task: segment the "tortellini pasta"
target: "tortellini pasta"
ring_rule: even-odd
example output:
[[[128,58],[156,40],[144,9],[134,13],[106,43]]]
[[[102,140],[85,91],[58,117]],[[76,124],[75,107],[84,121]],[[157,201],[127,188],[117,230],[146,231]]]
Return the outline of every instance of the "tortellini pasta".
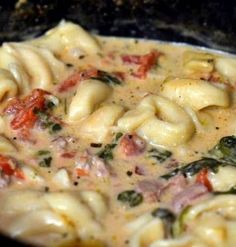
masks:
[[[183,71],[185,75],[193,79],[208,78],[210,74],[214,69],[214,55],[208,53],[204,53],[192,51],[186,51],[183,55]]]
[[[18,91],[18,86],[16,81],[12,74],[7,70],[3,69],[0,69],[0,101],[6,97],[12,97],[16,95],[17,95]]]
[[[121,117],[124,112],[124,108],[122,106],[114,104],[107,104],[102,106],[90,115],[89,117],[85,119],[80,128],[80,132],[83,133],[83,136],[93,141],[97,141],[100,142],[104,141],[107,136],[107,135],[112,133],[112,128],[116,123],[117,119]]]
[[[11,143],[9,139],[8,139],[4,136],[0,135],[0,152],[3,153],[7,153],[5,154],[11,153],[17,150],[15,146]]]
[[[166,98],[159,96],[151,95],[144,98],[137,107],[137,110],[134,110],[127,113],[118,122],[118,126],[122,129],[127,130],[134,130],[141,136],[146,139],[151,143],[157,145],[171,146],[175,146],[188,141],[192,136],[195,130],[195,128],[191,119],[187,113],[179,106],[175,103]],[[143,112],[143,114],[139,114],[136,112]]]
[[[176,79],[165,82],[162,86],[161,94],[166,97],[174,101],[183,106],[188,106],[197,111],[205,108],[209,106],[215,106],[228,107],[230,103],[230,99],[229,94],[227,90],[216,86],[208,82],[203,80],[183,79]]]
[[[71,22],[61,21],[59,25],[56,27],[50,30],[46,33],[44,37],[34,40],[34,44],[35,43],[48,48],[52,51],[56,53],[60,53],[62,49],[73,49],[77,48],[82,49],[82,51],[90,54],[99,52],[100,48],[99,44],[98,43],[94,37],[93,37],[88,33],[80,26],[72,23]]]
[[[69,107],[68,116],[68,122],[73,122],[81,120],[84,118],[89,116],[98,106],[100,104],[106,99],[108,98],[112,91],[111,87],[98,80],[85,80],[79,85],[76,93],[73,97],[71,103]]]
[[[216,69],[232,83],[235,83],[236,79],[236,59],[230,58],[226,58],[220,57],[216,59]]]
[[[5,229],[12,237],[24,237],[35,235],[48,234],[50,233],[62,235],[67,232],[66,240],[72,240],[77,238],[88,239],[91,237],[99,237],[103,229],[99,221],[106,214],[107,206],[103,197],[96,192],[90,191],[84,191],[80,194],[74,194],[67,192],[52,192],[44,193],[37,191],[24,190],[26,191],[14,191],[2,196],[4,204],[3,202],[1,213],[9,216],[10,217],[14,216],[15,220]]]
[[[51,87],[54,82],[60,80],[63,73],[65,74],[66,68],[63,62],[59,61],[52,53],[52,52],[45,48],[40,48],[32,45],[21,43],[6,43],[1,47],[0,54],[0,68],[7,70],[9,70],[12,75],[11,77],[5,73],[9,80],[11,79],[12,83],[9,82],[9,88],[11,85],[15,85],[13,93],[15,96],[17,89],[17,85],[22,93],[27,93],[30,88],[41,88],[47,90]],[[17,83],[12,84],[15,80]]]

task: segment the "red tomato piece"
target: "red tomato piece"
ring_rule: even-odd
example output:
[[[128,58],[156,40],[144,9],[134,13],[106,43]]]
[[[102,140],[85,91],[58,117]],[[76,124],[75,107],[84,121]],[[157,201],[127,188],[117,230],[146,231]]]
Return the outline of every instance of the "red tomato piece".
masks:
[[[92,68],[81,72],[76,72],[69,76],[66,80],[62,82],[58,89],[59,92],[65,92],[71,88],[75,86],[83,80],[84,80],[88,79],[92,77],[96,77],[98,72],[97,69]]]
[[[37,116],[34,112],[35,109],[41,110],[44,108],[45,100],[45,95],[49,94],[49,93],[41,89],[34,89],[31,93],[31,94],[27,96],[23,99],[22,100],[16,99],[11,101],[4,111],[6,113],[14,114],[14,117],[11,122],[11,127],[16,130],[16,129],[29,128],[33,127],[35,123],[37,120]]]
[[[213,189],[211,184],[208,178],[208,171],[205,167],[205,169],[202,169],[198,174],[196,180],[196,182],[203,184],[208,190],[208,191],[212,191]]]
[[[76,168],[76,175],[79,176],[88,176],[89,175],[88,171],[87,171],[84,169],[80,168]]]
[[[135,72],[134,71],[133,76],[137,77],[141,79],[145,79],[148,71],[151,69],[156,62],[157,58],[161,55],[161,53],[155,50],[145,55],[124,55],[121,57],[123,62],[128,63],[135,64],[139,65],[137,72]]]

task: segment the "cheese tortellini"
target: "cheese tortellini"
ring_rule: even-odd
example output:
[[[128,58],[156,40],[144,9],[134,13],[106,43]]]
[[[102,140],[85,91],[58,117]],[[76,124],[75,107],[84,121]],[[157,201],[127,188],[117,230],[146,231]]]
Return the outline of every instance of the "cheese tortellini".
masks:
[[[226,58],[220,57],[216,59],[216,69],[232,83],[235,83],[236,81],[236,59],[230,58]]]
[[[78,238],[87,239],[91,237],[95,237],[99,238],[103,228],[99,221],[106,214],[107,206],[103,197],[96,192],[90,191],[84,191],[80,194],[74,194],[67,192],[56,192],[44,193],[37,191],[24,190],[26,191],[12,191],[2,196],[3,200],[1,214],[10,217],[15,217],[15,220],[5,228],[6,232],[12,236],[27,239],[27,236],[41,236],[51,234],[56,234],[59,239],[58,243],[63,243],[66,241],[74,241]],[[67,233],[66,237],[62,236]]]
[[[212,54],[199,52],[191,51],[186,51],[183,55],[183,70],[184,74],[190,78],[194,79],[207,78],[209,77],[211,72],[213,72],[214,68],[214,55]]]
[[[69,107],[68,118],[68,122],[73,122],[82,120],[84,118],[89,116],[102,102],[108,98],[112,91],[111,87],[98,80],[85,80],[79,85],[76,93],[73,97],[71,103]]]
[[[228,107],[230,103],[230,99],[229,94],[227,90],[216,86],[208,82],[203,80],[183,79],[175,79],[166,82],[162,84],[161,94],[166,97],[176,102],[182,106],[187,106],[191,108],[196,111],[203,109],[209,106],[215,106]]]
[[[122,130],[135,131],[141,136],[146,139],[151,143],[157,145],[171,146],[175,146],[187,142],[191,138],[194,133],[195,129],[194,125],[191,119],[187,113],[180,106],[166,98],[159,96],[155,95],[151,95],[144,98],[137,107],[138,108],[127,113],[118,121],[118,125]]]
[[[0,51],[0,67],[9,70],[15,77],[18,82],[19,86],[21,86],[23,91],[32,88],[41,88],[46,90],[50,88],[54,82],[59,80],[66,69],[64,63],[60,61],[56,58],[52,52],[45,48],[42,48],[27,44],[21,43],[5,43],[2,47]]]
[[[112,133],[112,127],[114,127],[118,119],[122,116],[124,112],[124,108],[122,106],[114,104],[107,104],[102,106],[94,112],[87,118],[85,119],[80,128],[80,132],[83,133],[83,136],[93,141],[97,141],[100,142],[104,141],[107,135]]]
[[[42,37],[35,40],[33,42],[41,46],[49,48],[52,51],[57,54],[61,52],[61,50],[66,49],[74,49],[78,48],[87,53],[90,54],[96,53],[100,51],[100,47],[96,39],[93,37],[80,26],[70,22],[65,21],[61,21],[59,25],[56,27],[50,30]]]

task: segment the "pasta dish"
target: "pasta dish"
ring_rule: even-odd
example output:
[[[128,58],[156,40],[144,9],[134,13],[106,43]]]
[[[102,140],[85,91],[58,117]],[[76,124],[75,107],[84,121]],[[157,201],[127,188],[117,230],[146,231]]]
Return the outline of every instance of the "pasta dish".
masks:
[[[0,218],[0,231],[9,236],[37,246],[83,247],[87,246],[128,247],[235,247],[236,237],[236,59],[231,55],[190,46],[135,39],[95,36],[88,33],[80,26],[63,20],[60,24],[40,37],[22,42],[5,42],[0,48],[0,201],[1,205]]]

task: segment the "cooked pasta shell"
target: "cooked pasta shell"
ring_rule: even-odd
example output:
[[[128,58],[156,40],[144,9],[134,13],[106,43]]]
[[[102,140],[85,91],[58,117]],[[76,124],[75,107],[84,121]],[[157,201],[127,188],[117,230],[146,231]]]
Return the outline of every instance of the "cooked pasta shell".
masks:
[[[203,80],[181,79],[175,79],[166,82],[162,85],[161,94],[166,97],[176,102],[182,106],[188,106],[195,110],[200,110],[209,106],[214,106],[229,107],[230,101],[229,94],[227,90],[220,88],[208,82]]]
[[[112,88],[102,82],[101,82],[97,80],[87,80],[80,84],[75,95],[72,99],[71,103],[69,107],[68,116],[68,121],[71,122],[79,121],[86,117],[87,117],[95,110],[98,105],[108,98],[112,90]]]

